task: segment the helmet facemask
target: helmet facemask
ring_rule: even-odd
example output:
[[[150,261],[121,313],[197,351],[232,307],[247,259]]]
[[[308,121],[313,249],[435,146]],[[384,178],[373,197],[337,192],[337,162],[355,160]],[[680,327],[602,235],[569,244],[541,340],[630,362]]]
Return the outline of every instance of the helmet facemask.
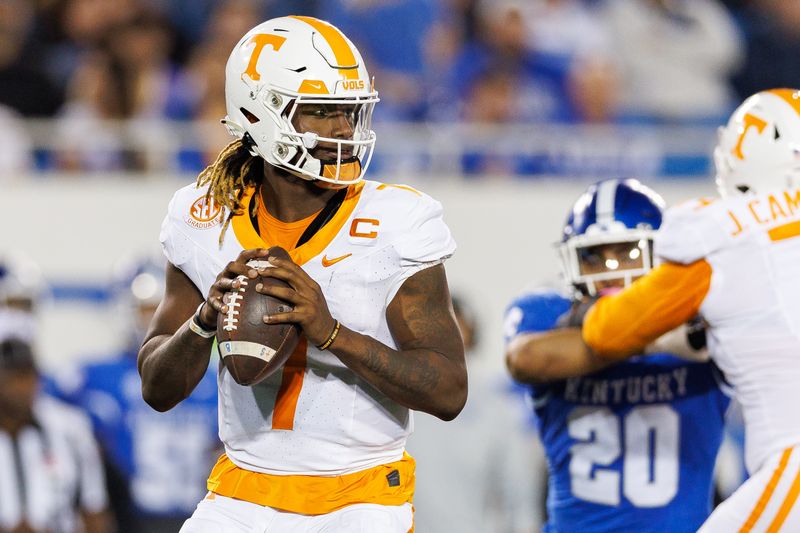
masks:
[[[653,243],[654,232],[650,229],[626,229],[622,231],[606,232],[594,234],[589,233],[576,236],[559,245],[559,250],[565,279],[582,295],[596,296],[602,292],[598,286],[608,281],[622,280],[624,288],[651,270],[654,266]],[[626,256],[622,260],[612,259],[606,260],[599,256],[602,248],[618,245],[620,249],[624,248]],[[602,261],[604,270],[589,272],[590,255],[593,262]]]
[[[262,112],[257,114],[248,109],[241,108],[242,117],[249,122],[249,128],[243,128],[228,116],[223,122],[231,135],[242,138],[250,134],[249,148],[252,154],[261,157],[271,164],[305,180],[320,181],[320,186],[332,188],[345,187],[361,180],[371,162],[376,138],[375,132],[371,129],[374,107],[378,100],[377,94],[361,97],[335,98],[292,94],[273,88],[263,93],[263,101],[255,93],[257,106]],[[299,132],[295,127],[293,121],[300,106],[314,104],[332,106],[355,106],[352,138],[340,139],[322,136],[315,132]],[[336,155],[335,159],[319,159],[311,153],[321,142],[335,148]],[[258,125],[265,120],[259,117],[266,115],[272,124]],[[261,133],[253,130],[269,130],[269,134]],[[254,131],[255,137],[246,130]]]
[[[371,162],[376,136],[371,128],[372,116],[377,98],[364,97],[344,98],[326,98],[299,96],[290,103],[273,154],[280,161],[279,165],[301,178],[318,180],[327,184],[332,188],[337,188],[358,182]],[[322,136],[315,132],[298,132],[294,125],[294,120],[299,110],[305,105],[336,106],[345,106],[353,109],[352,138],[344,139]],[[312,153],[321,143],[335,150],[335,157],[323,159],[315,157]]]

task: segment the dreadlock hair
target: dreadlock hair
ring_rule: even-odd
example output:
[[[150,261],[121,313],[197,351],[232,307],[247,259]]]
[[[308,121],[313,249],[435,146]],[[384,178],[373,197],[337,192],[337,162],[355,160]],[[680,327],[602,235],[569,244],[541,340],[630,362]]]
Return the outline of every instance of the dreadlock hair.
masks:
[[[213,163],[205,168],[199,175],[197,179],[198,188],[209,184],[206,201],[212,199],[218,205],[224,208],[220,213],[220,222],[223,223],[218,244],[222,246],[225,233],[233,217],[242,214],[246,208],[242,200],[248,189],[258,185],[263,175],[263,158],[252,155],[246,141],[237,139],[224,148]]]

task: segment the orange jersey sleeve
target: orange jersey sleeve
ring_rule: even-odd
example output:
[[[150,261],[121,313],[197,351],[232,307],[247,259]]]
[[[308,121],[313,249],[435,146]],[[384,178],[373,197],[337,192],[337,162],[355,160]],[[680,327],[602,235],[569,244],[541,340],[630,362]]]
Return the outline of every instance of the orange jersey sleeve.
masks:
[[[690,264],[665,263],[657,267],[618,294],[600,298],[587,314],[582,331],[584,342],[600,356],[612,359],[621,359],[643,352],[646,345],[698,314],[701,305],[709,290],[712,269],[704,259]]]

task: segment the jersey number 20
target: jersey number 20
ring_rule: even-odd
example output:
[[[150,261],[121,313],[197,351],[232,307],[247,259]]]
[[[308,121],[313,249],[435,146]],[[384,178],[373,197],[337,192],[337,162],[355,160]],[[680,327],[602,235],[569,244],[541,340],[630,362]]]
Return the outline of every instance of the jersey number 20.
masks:
[[[571,412],[568,421],[569,435],[578,442],[572,446],[569,470],[573,495],[583,500],[604,505],[616,506],[620,504],[621,494],[636,507],[659,507],[668,504],[677,494],[679,475],[679,416],[669,405],[636,406],[623,417],[616,415],[609,408],[578,407]],[[617,460],[622,455],[622,466],[621,470],[606,468]]]

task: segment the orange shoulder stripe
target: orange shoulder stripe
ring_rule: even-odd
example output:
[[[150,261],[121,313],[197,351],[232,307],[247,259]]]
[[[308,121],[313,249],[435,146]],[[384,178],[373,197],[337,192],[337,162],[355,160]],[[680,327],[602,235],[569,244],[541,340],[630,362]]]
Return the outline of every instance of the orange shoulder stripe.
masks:
[[[621,359],[643,352],[645,346],[667,332],[679,326],[697,314],[710,286],[712,269],[704,259],[687,265],[668,263],[662,264],[618,294],[600,298],[587,314],[582,331],[583,338],[587,345],[600,356],[613,359]]]

